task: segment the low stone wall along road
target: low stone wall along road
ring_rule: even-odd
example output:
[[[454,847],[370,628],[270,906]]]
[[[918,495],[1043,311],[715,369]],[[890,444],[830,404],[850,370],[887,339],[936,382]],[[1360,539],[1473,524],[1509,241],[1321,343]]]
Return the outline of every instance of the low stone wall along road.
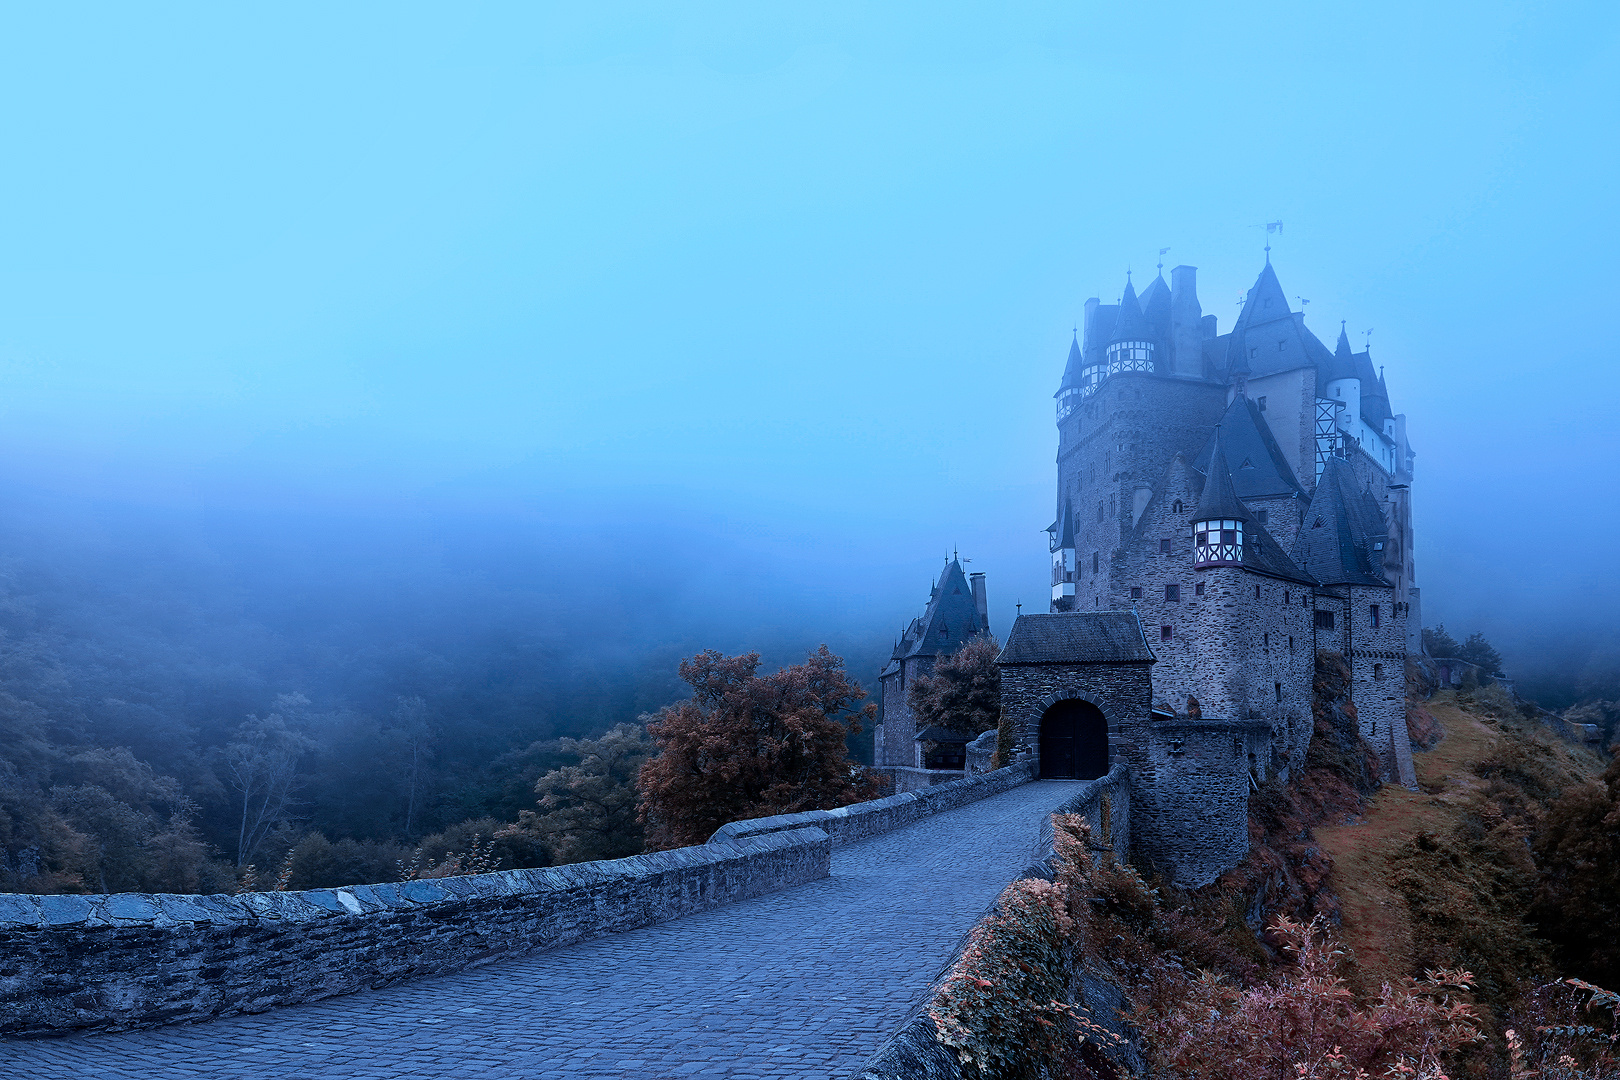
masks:
[[[138,1078],[236,1077],[269,1080],[456,1077],[489,1080],[585,1078],[842,1078],[854,1073],[919,1003],[967,933],[1004,887],[1035,859],[1042,820],[1076,790],[1073,783],[1034,782],[834,851],[830,878],[665,923],[500,962],[483,968],[246,1016],[159,1029],[0,1043],[0,1076],[48,1080],[71,1077]]]

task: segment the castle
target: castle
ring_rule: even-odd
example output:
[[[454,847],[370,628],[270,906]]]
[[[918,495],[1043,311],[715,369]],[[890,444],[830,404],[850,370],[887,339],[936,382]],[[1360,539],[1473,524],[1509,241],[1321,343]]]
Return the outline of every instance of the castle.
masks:
[[[1121,763],[1130,767],[1135,843],[1195,841],[1207,850],[1247,847],[1230,820],[1214,826],[1194,820],[1218,803],[1236,811],[1253,785],[1300,768],[1312,731],[1311,699],[1315,652],[1326,648],[1346,657],[1361,733],[1380,759],[1384,780],[1415,783],[1405,722],[1405,658],[1422,649],[1410,498],[1414,452],[1367,350],[1354,352],[1341,325],[1335,349],[1328,349],[1290,304],[1268,259],[1227,333],[1202,311],[1191,265],[1160,274],[1139,296],[1128,278],[1118,304],[1088,300],[1055,397],[1058,434],[1056,516],[1048,530],[1052,593],[1048,614],[1020,616],[1003,645],[1004,704],[1045,778],[1089,779]],[[950,651],[969,608],[955,601],[963,573],[953,561],[880,677],[881,726],[874,761],[904,788],[928,771],[905,702],[905,684]],[[975,575],[972,590],[983,629],[983,577]],[[1174,798],[1165,781],[1179,775]]]

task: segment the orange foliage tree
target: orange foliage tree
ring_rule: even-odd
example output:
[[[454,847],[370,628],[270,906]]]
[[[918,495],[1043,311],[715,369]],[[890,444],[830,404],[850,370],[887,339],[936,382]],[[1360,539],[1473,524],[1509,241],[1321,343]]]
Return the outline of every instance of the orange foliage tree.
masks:
[[[648,824],[648,848],[655,850],[704,842],[723,823],[744,818],[838,807],[877,796],[878,776],[850,761],[844,739],[875,706],[856,707],[865,692],[847,677],[842,660],[823,645],[803,662],[762,677],[756,673],[761,659],[757,651],[728,658],[713,649],[682,661],[678,674],[694,689],[691,699],[664,707],[646,724],[659,752],[639,769],[640,819]]]

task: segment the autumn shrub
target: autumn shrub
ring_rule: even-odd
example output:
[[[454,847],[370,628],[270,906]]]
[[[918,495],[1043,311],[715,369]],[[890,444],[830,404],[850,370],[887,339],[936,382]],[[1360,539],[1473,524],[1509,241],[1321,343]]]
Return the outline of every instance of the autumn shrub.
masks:
[[[1553,945],[1561,969],[1603,985],[1620,985],[1620,757],[1613,759],[1598,781],[1570,787],[1547,811],[1534,847],[1542,875],[1535,892],[1531,917]]]
[[[913,679],[907,689],[907,700],[919,731],[936,724],[970,738],[996,727],[1001,717],[1001,673],[995,662],[1001,650],[993,636],[980,633],[962,645],[959,649],[938,661],[931,672]]]
[[[1015,882],[1002,894],[995,912],[976,926],[965,949],[938,990],[929,1011],[942,1043],[956,1054],[963,1076],[972,1080],[1040,1079],[1047,1064],[1061,1056],[1068,1047],[1074,1011],[1067,1001],[1068,967],[1066,956],[1074,928],[1063,886],[1034,878]]]
[[[702,843],[727,821],[843,806],[877,796],[878,775],[851,762],[845,739],[874,708],[857,706],[866,693],[847,677],[842,660],[823,645],[803,662],[760,677],[757,651],[729,658],[711,649],[681,662],[678,673],[694,689],[691,699],[667,706],[648,719],[647,730],[657,744],[657,755],[641,766],[638,776],[641,820],[649,826],[648,846],[655,850]]]
[[[1478,1020],[1465,997],[1472,980],[1466,971],[1431,972],[1421,979],[1406,978],[1384,986],[1370,1001],[1359,1002],[1343,976],[1345,955],[1321,916],[1304,925],[1280,916],[1268,929],[1293,964],[1278,968],[1270,981],[1243,989],[1209,971],[1166,976],[1180,984],[1175,995],[1164,995],[1132,1012],[1131,1019],[1142,1033],[1153,1076],[1166,1080],[1252,1080],[1258,1076],[1292,1080],[1363,1080],[1391,1076],[1437,1077],[1457,1050],[1480,1039]]]
[[[1620,1074],[1620,995],[1579,979],[1565,979],[1540,986],[1523,998],[1510,1020],[1514,1025],[1505,1032],[1512,1080],[1615,1080]]]

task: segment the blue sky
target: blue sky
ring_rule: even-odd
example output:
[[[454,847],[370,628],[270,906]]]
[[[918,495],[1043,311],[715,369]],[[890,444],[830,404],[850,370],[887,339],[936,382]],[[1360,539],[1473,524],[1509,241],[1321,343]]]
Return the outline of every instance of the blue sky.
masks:
[[[1227,328],[1261,263],[1262,221],[1284,220],[1273,261],[1319,336],[1366,328],[1417,450],[1418,569],[1429,617],[1513,639],[1554,625],[1615,633],[1617,498],[1616,176],[1620,176],[1620,9],[1611,4],[389,5],[5,5],[0,49],[0,473],[23,486],[185,513],[329,511],[381,530],[396,518],[534,531],[538,560],[611,591],[613,563],[657,565],[715,618],[800,621],[809,638],[897,632],[953,544],[987,572],[1001,628],[1015,599],[1043,607],[1044,527],[1052,517],[1052,401],[1069,334],[1087,296],[1117,297],[1128,265],[1147,280],[1158,248],[1199,269],[1202,302]]]

